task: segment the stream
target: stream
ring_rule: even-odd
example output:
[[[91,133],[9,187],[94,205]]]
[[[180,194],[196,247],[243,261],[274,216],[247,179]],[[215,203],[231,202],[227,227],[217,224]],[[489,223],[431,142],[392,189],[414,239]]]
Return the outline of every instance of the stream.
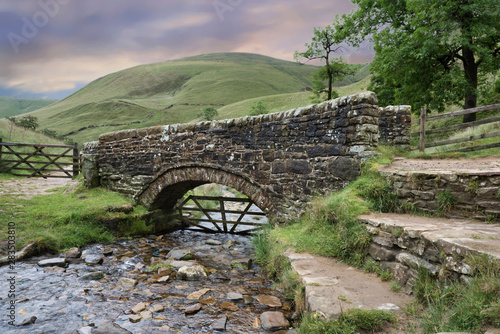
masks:
[[[15,266],[16,319],[13,326],[9,324],[8,309],[10,301],[6,287],[0,293],[0,302],[2,313],[0,320],[1,333],[95,333],[269,333],[274,331],[264,330],[259,319],[263,313],[270,311],[280,311],[290,319],[293,312],[288,304],[256,264],[250,260],[253,256],[253,247],[250,237],[226,234],[208,234],[188,230],[184,230],[161,236],[153,236],[119,241],[108,244],[94,244],[83,248],[81,257],[56,260],[53,258],[64,258],[64,254],[51,256],[45,255],[18,262]],[[181,270],[198,265],[203,266],[198,278],[183,277]],[[11,276],[8,266],[0,267],[1,277],[5,279]],[[54,259],[51,266],[41,267],[45,259]]]

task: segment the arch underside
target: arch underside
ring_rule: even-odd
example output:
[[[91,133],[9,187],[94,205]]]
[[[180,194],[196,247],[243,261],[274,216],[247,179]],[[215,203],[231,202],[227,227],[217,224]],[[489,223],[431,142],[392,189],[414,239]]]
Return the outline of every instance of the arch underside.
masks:
[[[204,184],[210,183],[214,183],[230,187],[249,197],[261,210],[267,214],[273,214],[275,210],[275,206],[271,198],[277,199],[277,196],[271,196],[258,184],[243,176],[219,168],[208,166],[177,166],[163,171],[158,177],[151,182],[149,186],[139,197],[139,201],[151,210],[160,209],[164,211],[169,211],[173,210],[179,199],[183,197],[186,192]]]

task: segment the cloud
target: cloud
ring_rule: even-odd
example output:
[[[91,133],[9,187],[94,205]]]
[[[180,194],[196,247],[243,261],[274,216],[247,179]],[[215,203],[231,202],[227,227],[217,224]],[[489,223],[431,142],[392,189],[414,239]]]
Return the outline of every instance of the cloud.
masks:
[[[188,0],[184,1],[122,0],[42,0],[38,1],[12,1],[0,3],[0,32],[0,58],[2,62],[0,69],[0,86],[9,87],[32,93],[48,93],[74,89],[97,78],[116,71],[138,65],[212,52],[245,52],[258,53],[282,59],[293,60],[293,52],[300,49],[312,36],[313,27],[324,26],[332,22],[335,14],[347,13],[355,7],[347,0],[277,0],[272,2],[261,0]],[[48,19],[45,25],[37,27],[37,33],[28,38],[22,34],[26,20],[34,24],[37,15],[41,17],[44,11]],[[7,36],[10,32],[27,39],[17,46],[18,53]],[[370,58],[369,52],[349,55],[351,60]],[[225,11],[216,8],[217,3],[226,4]],[[52,4],[52,14],[45,11],[46,4]]]

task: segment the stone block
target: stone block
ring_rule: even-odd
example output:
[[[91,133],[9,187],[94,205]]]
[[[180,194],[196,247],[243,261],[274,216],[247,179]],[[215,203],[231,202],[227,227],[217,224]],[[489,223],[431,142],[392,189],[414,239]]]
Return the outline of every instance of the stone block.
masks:
[[[397,252],[375,244],[371,244],[368,251],[371,257],[376,260],[381,261],[392,261],[396,258]]]

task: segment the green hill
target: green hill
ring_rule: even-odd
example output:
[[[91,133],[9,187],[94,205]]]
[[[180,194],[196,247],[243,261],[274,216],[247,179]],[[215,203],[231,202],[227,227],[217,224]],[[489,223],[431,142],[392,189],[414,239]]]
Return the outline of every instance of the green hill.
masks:
[[[139,66],[111,74],[94,81],[65,99],[32,113],[39,118],[40,129],[48,128],[56,131],[60,134],[66,134],[79,143],[96,140],[100,134],[123,129],[189,122],[196,119],[201,110],[210,105],[220,108],[241,101],[259,97],[281,94],[297,93],[303,88],[311,86],[311,74],[317,70],[316,66],[304,65],[255,54],[237,53],[220,53],[203,55],[165,62]]]
[[[15,116],[33,111],[47,106],[58,101],[56,100],[32,99],[20,98],[8,97],[0,96],[0,119],[2,118]]]

